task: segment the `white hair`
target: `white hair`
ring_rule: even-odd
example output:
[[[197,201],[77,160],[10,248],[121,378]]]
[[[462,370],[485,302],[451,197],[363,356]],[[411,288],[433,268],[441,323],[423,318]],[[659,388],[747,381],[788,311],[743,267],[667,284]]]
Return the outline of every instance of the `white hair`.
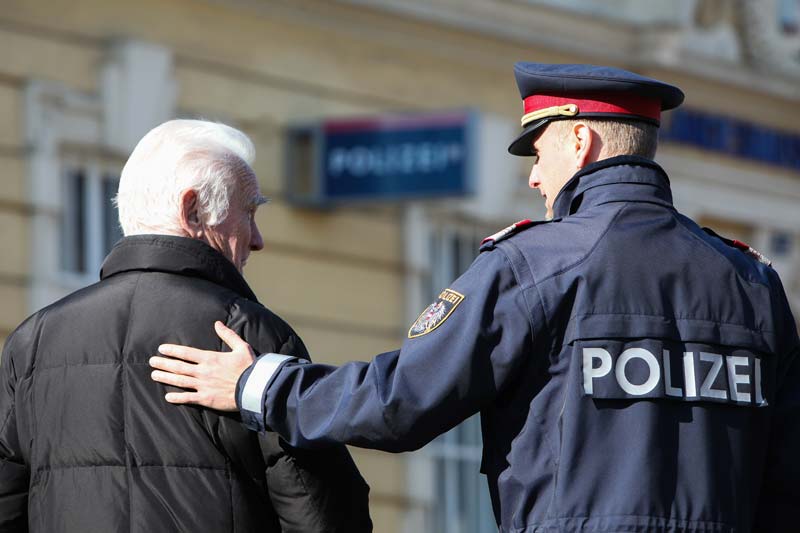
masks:
[[[217,225],[226,218],[232,194],[236,189],[237,177],[250,170],[256,152],[252,142],[243,132],[223,124],[199,120],[172,120],[155,127],[140,140],[123,168],[115,202],[118,207],[120,224],[125,236],[149,233],[183,235],[180,223],[180,195],[187,189],[194,189],[198,196],[199,213],[202,221],[209,226]]]

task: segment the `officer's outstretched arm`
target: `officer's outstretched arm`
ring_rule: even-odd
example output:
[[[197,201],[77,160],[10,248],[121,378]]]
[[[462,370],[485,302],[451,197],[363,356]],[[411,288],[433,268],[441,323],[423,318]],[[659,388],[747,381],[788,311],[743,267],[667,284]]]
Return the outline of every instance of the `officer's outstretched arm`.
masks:
[[[416,449],[489,404],[506,384],[513,379],[526,358],[534,357],[532,324],[543,324],[536,288],[520,286],[502,249],[479,256],[467,272],[441,293],[412,326],[401,350],[378,355],[370,362],[352,362],[339,367],[307,363],[285,355],[263,354],[239,377],[235,400],[247,425],[256,430],[270,429],[277,432],[295,447],[320,447],[338,443],[395,451]],[[197,396],[185,396],[186,403],[229,405],[230,396],[222,399],[205,396],[204,381],[196,376],[201,372],[223,372],[220,368],[210,370],[197,368],[214,358],[207,352],[196,358],[191,381],[184,384],[197,390]],[[237,356],[213,360],[215,365],[224,366]],[[158,381],[181,385],[160,375]]]
[[[354,362],[338,367],[303,362],[269,354],[263,355],[241,377],[237,391],[237,401],[245,421],[254,429],[272,428],[295,446],[316,447],[336,442],[391,451],[416,449],[489,404],[503,387],[515,376],[524,360],[535,355],[532,346],[532,315],[525,297],[538,299],[533,288],[527,292],[521,288],[503,252],[497,250],[481,255],[463,276],[442,292],[411,327],[401,350],[378,355],[370,363]]]

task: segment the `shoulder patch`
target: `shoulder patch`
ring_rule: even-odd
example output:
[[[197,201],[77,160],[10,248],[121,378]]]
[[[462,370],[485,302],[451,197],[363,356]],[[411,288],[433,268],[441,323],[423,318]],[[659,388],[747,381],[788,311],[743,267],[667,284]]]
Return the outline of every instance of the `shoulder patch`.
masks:
[[[770,259],[760,252],[743,242],[738,240],[725,238],[718,234],[713,230],[706,227],[701,228],[708,234],[719,239],[729,246],[737,249],[756,260],[765,265],[772,267],[772,263]]]
[[[481,241],[480,250],[481,252],[493,249],[496,244],[501,241],[525,229],[538,225],[553,222],[557,222],[560,218],[555,219],[534,221],[528,219],[521,220],[486,238]]]
[[[458,305],[464,300],[465,296],[451,289],[446,289],[440,293],[436,300],[423,311],[409,329],[408,334],[409,339],[421,336],[431,332],[447,320]]]

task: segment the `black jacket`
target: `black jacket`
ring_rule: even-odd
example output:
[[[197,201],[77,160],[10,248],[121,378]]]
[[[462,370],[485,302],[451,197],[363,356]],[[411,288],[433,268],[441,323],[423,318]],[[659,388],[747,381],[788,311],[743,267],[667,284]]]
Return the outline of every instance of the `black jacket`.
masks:
[[[186,344],[206,349],[227,350],[213,332],[213,321],[221,320],[244,337],[258,351],[308,356],[302,341],[286,323],[260,304],[242,277],[225,257],[198,240],[151,235],[123,238],[104,262],[100,282],[70,295],[30,317],[6,341],[0,371],[0,531],[87,532],[357,531],[371,530],[367,504],[369,490],[343,446],[312,454],[289,449],[275,434],[249,432],[235,416],[191,406],[172,406],[163,399],[168,388],[151,380],[148,360],[162,343]]]

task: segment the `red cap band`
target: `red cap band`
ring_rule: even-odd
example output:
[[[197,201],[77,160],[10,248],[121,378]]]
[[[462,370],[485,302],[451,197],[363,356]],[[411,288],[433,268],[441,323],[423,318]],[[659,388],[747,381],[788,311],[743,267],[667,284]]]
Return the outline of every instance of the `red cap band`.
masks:
[[[543,94],[532,95],[523,100],[525,115],[543,109],[570,104],[578,105],[578,114],[596,113],[622,115],[632,115],[651,119],[660,122],[661,106],[660,100],[643,97],[639,95],[628,93],[591,93],[591,99],[576,97],[554,96]]]

